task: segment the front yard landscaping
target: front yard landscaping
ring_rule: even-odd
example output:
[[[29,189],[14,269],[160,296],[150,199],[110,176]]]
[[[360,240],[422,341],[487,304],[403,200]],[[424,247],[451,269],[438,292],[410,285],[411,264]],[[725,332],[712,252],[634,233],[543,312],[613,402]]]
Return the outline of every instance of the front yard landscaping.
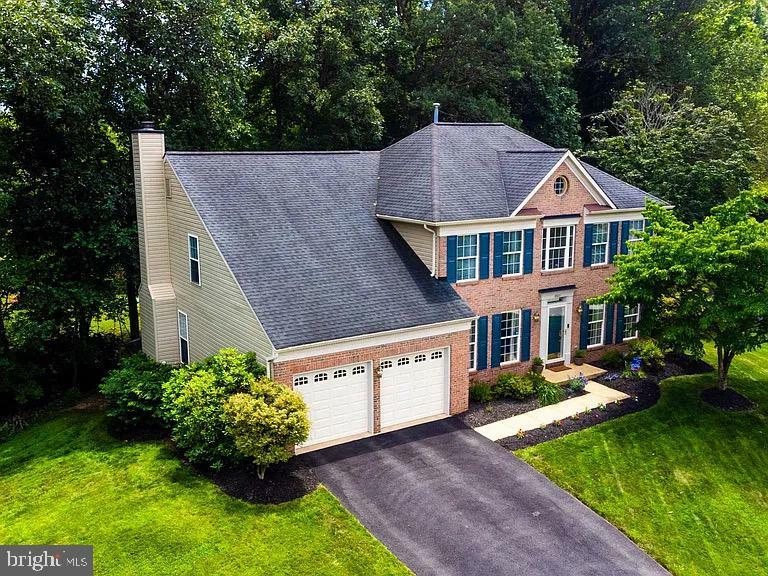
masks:
[[[96,573],[100,575],[124,575],[237,574],[252,575],[301,574],[411,574],[404,566],[357,522],[323,487],[300,499],[280,505],[253,505],[223,494],[215,485],[182,464],[167,444],[160,442],[124,442],[109,435],[100,412],[70,412],[22,432],[0,446],[0,542],[7,544],[94,544]]]
[[[755,410],[744,412],[726,412],[701,401],[701,392],[715,384],[715,374],[675,377],[662,382],[660,402],[649,409],[516,452],[521,457],[609,520],[676,575],[737,575],[768,574],[768,346],[737,357],[731,369],[730,382],[735,389],[758,404]],[[714,362],[713,350],[708,349],[707,361]]]

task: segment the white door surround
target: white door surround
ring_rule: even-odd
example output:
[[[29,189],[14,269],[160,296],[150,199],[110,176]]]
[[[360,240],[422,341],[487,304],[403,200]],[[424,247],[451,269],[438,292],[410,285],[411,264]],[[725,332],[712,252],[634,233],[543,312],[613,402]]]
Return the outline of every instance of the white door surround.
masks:
[[[560,362],[570,365],[572,353],[572,345],[573,295],[574,289],[565,289],[557,291],[541,293],[540,344],[539,356],[544,360],[545,365]],[[563,315],[562,336],[562,357],[548,358],[550,321],[550,316]]]

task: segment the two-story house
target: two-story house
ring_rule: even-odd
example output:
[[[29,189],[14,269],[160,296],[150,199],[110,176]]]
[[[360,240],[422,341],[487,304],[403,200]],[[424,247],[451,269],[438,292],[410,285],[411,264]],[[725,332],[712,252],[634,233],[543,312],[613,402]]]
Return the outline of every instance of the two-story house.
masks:
[[[576,348],[586,349],[592,358],[637,335],[638,306],[588,306],[587,299],[604,293],[615,255],[626,251],[644,225],[642,210],[648,200],[660,200],[583,162],[568,151],[554,149],[503,124],[434,123],[379,152],[173,152],[164,150],[164,134],[146,122],[132,137],[141,263],[140,299],[143,351],[161,361],[179,364],[201,359],[226,346],[255,352],[273,378],[299,391],[308,404],[312,427],[306,450],[466,411],[470,379],[493,380],[503,370],[527,371],[535,355],[549,364],[569,363]]]

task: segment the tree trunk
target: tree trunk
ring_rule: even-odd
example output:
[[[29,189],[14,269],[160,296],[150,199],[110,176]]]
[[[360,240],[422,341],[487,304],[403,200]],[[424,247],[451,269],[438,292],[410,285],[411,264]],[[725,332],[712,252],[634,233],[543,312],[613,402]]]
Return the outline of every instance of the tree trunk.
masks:
[[[129,321],[130,339],[135,340],[140,337],[139,324],[139,316],[137,300],[137,292],[136,279],[134,267],[132,262],[127,262],[125,267],[126,287],[126,292],[128,303],[128,311]]]
[[[259,464],[261,465],[257,465],[257,475],[260,480],[264,480],[265,476],[266,468],[267,470],[268,465],[264,464]]]
[[[727,389],[727,383],[728,373],[735,354],[734,350],[726,349],[720,346],[717,346],[718,366],[718,371],[717,378],[718,388],[723,391]]]
[[[5,323],[5,315],[1,309],[0,312],[0,354],[4,354],[8,352],[9,348],[9,343]]]

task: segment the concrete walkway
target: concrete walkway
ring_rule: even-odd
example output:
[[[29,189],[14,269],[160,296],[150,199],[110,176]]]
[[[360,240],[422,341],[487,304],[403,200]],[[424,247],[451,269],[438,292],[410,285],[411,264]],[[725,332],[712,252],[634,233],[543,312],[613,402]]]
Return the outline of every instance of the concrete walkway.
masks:
[[[558,403],[533,410],[529,412],[475,428],[476,432],[494,441],[512,436],[521,431],[526,431],[542,427],[555,421],[564,419],[610,403],[629,398],[628,395],[593,381],[589,381],[585,388],[587,394]],[[554,374],[564,374],[564,372]]]

